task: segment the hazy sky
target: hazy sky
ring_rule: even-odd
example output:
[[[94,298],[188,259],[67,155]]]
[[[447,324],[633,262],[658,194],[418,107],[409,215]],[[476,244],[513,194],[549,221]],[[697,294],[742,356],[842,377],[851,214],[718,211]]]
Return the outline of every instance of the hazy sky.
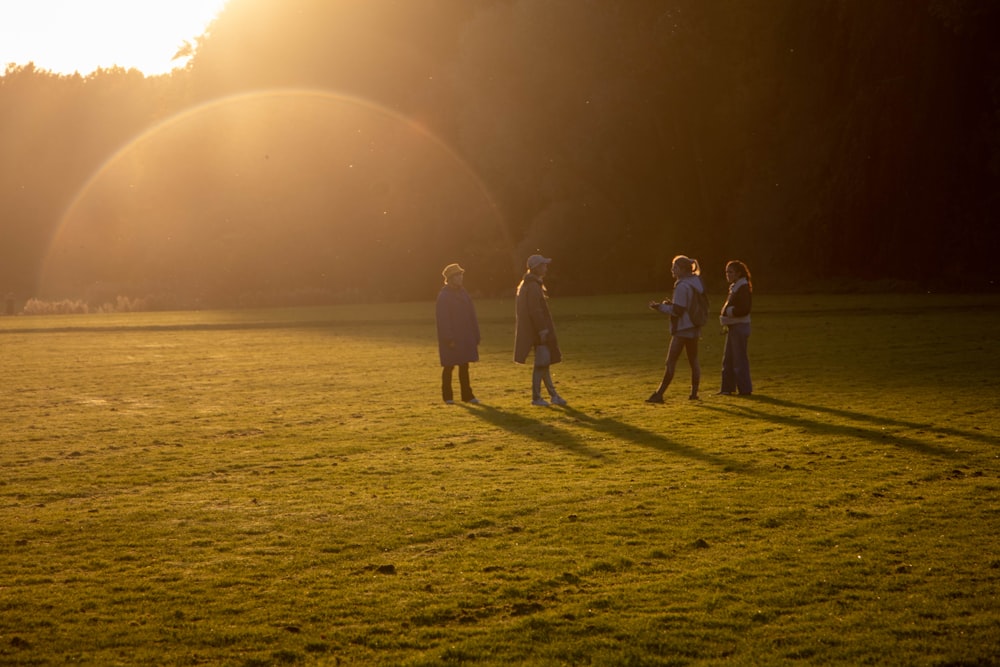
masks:
[[[39,68],[62,74],[88,74],[101,67],[137,68],[147,75],[162,74],[185,64],[185,59],[171,60],[186,41],[193,42],[229,0],[0,0],[0,75],[9,63],[24,65],[31,61]]]

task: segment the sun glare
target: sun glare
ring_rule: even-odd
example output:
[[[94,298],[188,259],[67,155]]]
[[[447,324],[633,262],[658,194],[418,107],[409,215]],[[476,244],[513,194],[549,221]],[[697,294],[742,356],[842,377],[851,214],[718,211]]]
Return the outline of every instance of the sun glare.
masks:
[[[99,68],[123,67],[137,69],[149,76],[167,73],[186,64],[187,57],[174,58],[186,43],[193,44],[229,0],[22,0],[3,4],[3,19],[0,23],[0,75],[7,64],[25,65],[31,62],[38,68],[61,74],[89,74]]]

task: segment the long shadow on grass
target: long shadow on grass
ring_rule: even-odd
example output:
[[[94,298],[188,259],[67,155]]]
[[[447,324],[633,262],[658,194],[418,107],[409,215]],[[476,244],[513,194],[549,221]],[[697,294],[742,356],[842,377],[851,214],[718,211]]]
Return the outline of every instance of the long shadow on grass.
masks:
[[[578,455],[596,459],[602,459],[606,458],[605,454],[588,446],[577,436],[567,430],[536,419],[530,418],[516,413],[504,411],[494,407],[480,404],[473,407],[462,404],[472,414],[498,427],[536,441],[560,447]]]
[[[903,426],[915,428],[927,428],[926,425],[917,425],[899,421],[883,419],[870,415],[843,410],[803,404],[761,396],[754,394],[752,398],[735,398],[725,405],[706,404],[703,408],[715,411],[748,418],[763,420],[782,425],[796,427],[823,435],[862,438],[878,444],[899,446],[922,454],[946,458],[960,458],[959,454],[953,450],[909,437],[890,434],[883,431],[854,424],[839,424],[799,415],[777,414],[754,407],[754,404],[764,404],[804,411],[823,412],[857,422],[867,422],[885,425]]]
[[[827,413],[856,421],[867,422],[883,426],[893,426],[930,432],[939,436],[963,438],[988,444],[998,444],[998,439],[994,436],[984,433],[971,432],[953,428],[936,426],[931,423],[925,423],[913,422],[861,413],[853,411],[814,405],[797,403],[773,397],[755,395],[751,400],[755,402],[796,409]]]
[[[636,445],[653,448],[663,452],[697,460],[732,471],[746,467],[742,463],[707,453],[699,449],[670,440],[660,434],[649,431],[609,418],[596,418],[573,408],[561,408],[565,415],[574,419],[583,427]],[[605,454],[588,446],[578,437],[565,429],[515,413],[480,404],[469,408],[469,412],[499,427],[529,438],[561,447],[579,455],[599,459],[606,459]]]
[[[658,433],[650,431],[607,417],[596,418],[571,407],[563,408],[567,414],[577,420],[587,428],[639,446],[648,447],[667,453],[704,462],[731,472],[744,470],[748,466],[741,462],[708,453],[700,449],[671,440]]]

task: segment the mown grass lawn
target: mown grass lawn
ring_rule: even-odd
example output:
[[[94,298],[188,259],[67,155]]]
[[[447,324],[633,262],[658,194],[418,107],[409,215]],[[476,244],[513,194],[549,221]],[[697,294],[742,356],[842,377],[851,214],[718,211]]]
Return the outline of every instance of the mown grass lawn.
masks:
[[[481,406],[442,404],[431,303],[264,311],[0,318],[0,664],[194,664],[579,665],[820,664],[992,665],[1000,662],[1000,352],[1000,296],[757,296],[752,344],[755,397],[716,397],[723,336],[709,326],[702,342],[703,400],[687,401],[688,370],[683,363],[662,407],[642,402],[659,380],[666,346],[666,319],[645,309],[647,295],[551,300],[566,358],[553,372],[568,408],[530,407],[530,369],[511,363],[512,302],[478,301],[484,341],[472,378]]]

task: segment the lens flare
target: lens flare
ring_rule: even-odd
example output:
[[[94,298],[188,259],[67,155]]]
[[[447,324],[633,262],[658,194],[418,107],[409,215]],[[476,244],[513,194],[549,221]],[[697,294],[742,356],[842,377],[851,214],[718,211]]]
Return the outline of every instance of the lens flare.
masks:
[[[37,285],[41,298],[80,298],[94,302],[123,296],[175,299],[178,305],[269,305],[273,303],[357,299],[418,298],[426,293],[425,274],[436,280],[442,266],[455,260],[478,266],[477,275],[505,284],[514,250],[494,201],[479,177],[452,148],[414,121],[365,100],[324,91],[295,89],[258,91],[210,101],[177,114],[138,135],[105,161],[80,189],[67,208],[51,240]]]

